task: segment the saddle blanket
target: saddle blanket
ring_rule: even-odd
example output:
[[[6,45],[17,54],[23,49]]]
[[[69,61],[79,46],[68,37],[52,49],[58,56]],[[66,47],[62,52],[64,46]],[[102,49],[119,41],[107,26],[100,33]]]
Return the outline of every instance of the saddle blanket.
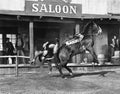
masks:
[[[68,45],[74,44],[81,41],[82,40],[84,36],[82,34],[78,34],[75,36],[79,38],[76,39],[76,38],[66,41],[65,44]]]
[[[66,43],[64,44],[69,45],[74,44],[78,42],[80,42],[80,40],[78,39],[71,39],[73,40],[66,41]]]

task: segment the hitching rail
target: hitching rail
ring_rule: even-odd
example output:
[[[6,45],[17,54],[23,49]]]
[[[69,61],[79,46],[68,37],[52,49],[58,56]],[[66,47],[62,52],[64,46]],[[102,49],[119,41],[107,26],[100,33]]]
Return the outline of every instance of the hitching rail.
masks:
[[[18,68],[39,68],[39,66],[36,66],[32,65],[34,66],[28,65],[26,65],[22,66],[18,64],[18,58],[26,58],[30,59],[30,57],[28,56],[19,56],[15,55],[17,56],[13,55],[15,56],[0,56],[0,58],[7,58],[11,57],[12,58],[16,58],[16,60],[15,64],[7,65],[0,65],[0,68],[15,68],[16,70],[16,76],[18,76]],[[78,64],[74,63],[70,63],[69,62],[68,67],[94,67],[92,68],[97,67],[113,67],[120,66],[120,64],[114,65],[116,64],[107,64],[101,65],[87,64]],[[56,67],[55,64],[52,64],[52,67]]]
[[[7,55],[9,56],[0,56],[0,58],[15,58],[15,66],[10,66],[12,67],[8,66],[4,66],[5,69],[5,67],[8,68],[15,67],[16,71],[16,76],[18,76],[18,66],[19,68],[18,63],[18,58],[31,58],[28,56],[20,56],[16,55],[12,56]],[[3,66],[0,67],[1,69]]]

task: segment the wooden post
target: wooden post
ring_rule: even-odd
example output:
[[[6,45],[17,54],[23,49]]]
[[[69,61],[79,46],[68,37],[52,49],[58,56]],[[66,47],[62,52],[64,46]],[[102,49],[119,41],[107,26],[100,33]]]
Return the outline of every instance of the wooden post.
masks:
[[[18,76],[18,57],[16,55],[15,60],[16,58],[15,64],[16,62],[16,76]]]
[[[75,34],[79,34],[80,32],[80,25],[78,24],[76,24],[75,29]],[[78,55],[75,55],[75,63],[79,64],[80,63],[79,59],[80,57],[79,53]]]
[[[29,36],[30,40],[30,44],[29,42],[30,46],[30,60],[32,60],[34,56],[34,42],[33,29],[33,22],[29,22],[29,34],[30,38]]]
[[[119,34],[118,38],[119,36],[118,41],[118,46],[120,51],[120,23],[119,24]],[[120,52],[119,53],[119,61],[120,59]]]
[[[76,24],[75,29],[75,34],[79,34],[80,32],[80,25],[78,24]]]

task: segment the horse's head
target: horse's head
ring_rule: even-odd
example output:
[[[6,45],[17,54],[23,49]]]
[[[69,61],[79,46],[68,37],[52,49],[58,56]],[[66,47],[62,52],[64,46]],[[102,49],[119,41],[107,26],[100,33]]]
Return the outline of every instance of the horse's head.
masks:
[[[83,34],[88,35],[98,35],[102,33],[102,30],[100,26],[98,25],[93,21],[89,22],[85,25],[85,27],[83,33]]]
[[[102,33],[102,30],[100,26],[93,22],[92,21],[93,31],[92,30],[93,34],[98,35]]]

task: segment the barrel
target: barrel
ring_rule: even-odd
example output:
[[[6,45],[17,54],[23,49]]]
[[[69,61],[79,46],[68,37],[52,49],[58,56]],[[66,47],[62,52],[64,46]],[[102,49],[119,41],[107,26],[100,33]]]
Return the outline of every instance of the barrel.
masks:
[[[105,58],[104,54],[98,54],[97,59],[98,57],[98,61],[100,65],[104,64]]]
[[[115,57],[120,57],[120,51],[115,51],[114,54]]]

